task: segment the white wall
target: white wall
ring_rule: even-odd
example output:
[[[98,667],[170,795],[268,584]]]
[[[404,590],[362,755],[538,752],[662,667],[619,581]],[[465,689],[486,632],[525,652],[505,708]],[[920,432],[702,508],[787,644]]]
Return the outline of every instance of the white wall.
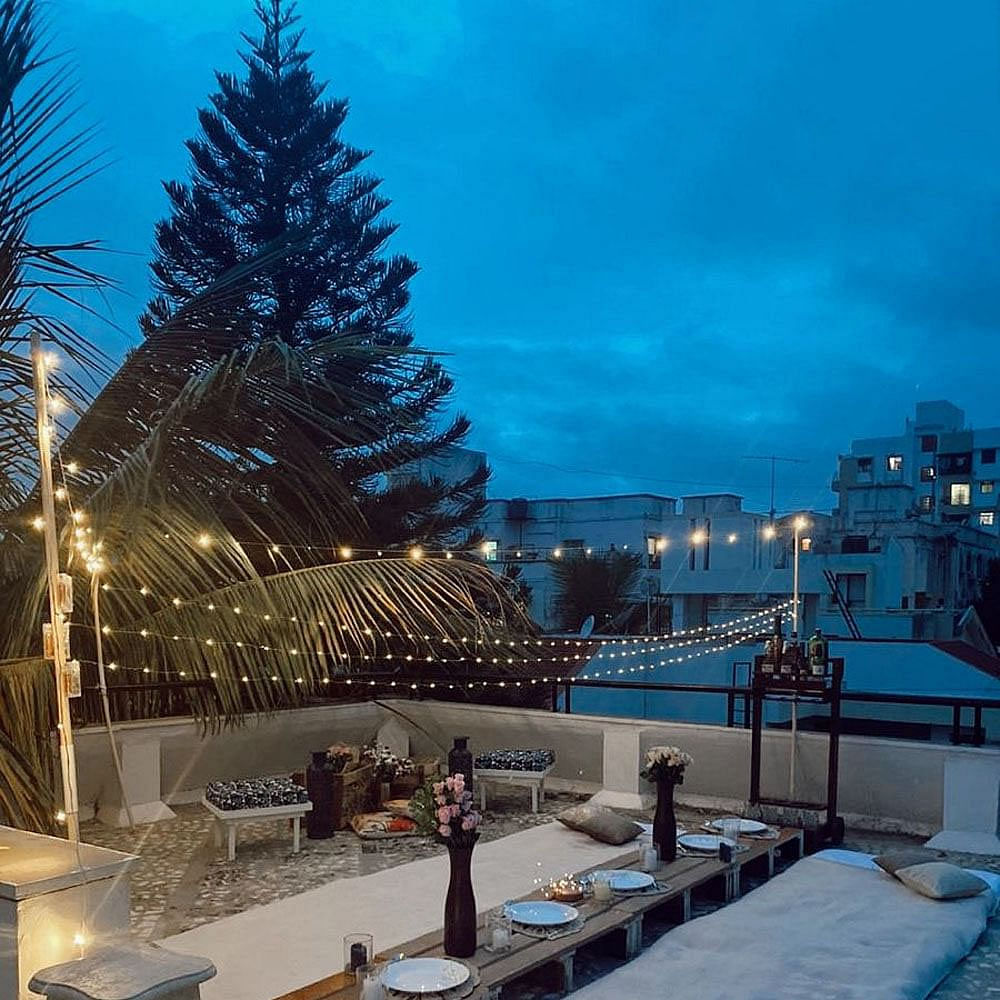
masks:
[[[382,720],[396,716],[411,731],[412,751],[418,755],[445,753],[455,736],[469,736],[472,751],[496,747],[553,748],[558,758],[553,776],[557,785],[590,793],[601,788],[603,779],[603,733],[610,726],[639,731],[641,747],[667,742],[683,746],[696,757],[680,796],[700,802],[729,802],[733,808],[748,795],[749,737],[748,731],[693,724],[552,713],[546,711],[422,701],[385,701],[390,711],[375,704],[335,705],[276,713],[259,723],[204,736],[192,721],[129,725],[130,734],[161,741],[163,798],[185,801],[197,799],[209,779],[292,772],[305,766],[310,752],[338,739],[356,743],[371,738]],[[844,736],[841,745],[841,813],[869,827],[931,833],[941,826],[943,764],[950,755],[972,754],[1000,762],[1000,751]],[[81,802],[91,806],[114,778],[103,732],[82,729],[78,735]],[[802,733],[798,736],[798,795],[818,802],[824,795],[827,739],[823,735]],[[791,739],[789,732],[765,731],[762,787],[765,794],[782,794],[786,787]]]

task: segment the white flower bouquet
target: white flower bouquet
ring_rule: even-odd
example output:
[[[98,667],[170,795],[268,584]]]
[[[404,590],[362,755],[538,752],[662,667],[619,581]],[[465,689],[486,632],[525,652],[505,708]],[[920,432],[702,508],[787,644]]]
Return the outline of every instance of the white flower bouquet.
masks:
[[[693,762],[693,756],[675,746],[654,746],[647,750],[643,767],[640,772],[640,776],[646,780],[655,782],[663,780],[668,780],[678,784],[682,783],[685,769]]]

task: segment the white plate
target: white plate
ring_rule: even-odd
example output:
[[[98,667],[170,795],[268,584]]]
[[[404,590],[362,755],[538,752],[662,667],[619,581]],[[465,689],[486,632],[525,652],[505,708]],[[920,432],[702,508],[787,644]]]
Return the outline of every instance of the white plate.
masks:
[[[514,922],[535,926],[558,926],[571,923],[578,918],[579,914],[575,908],[566,904],[552,901],[528,901],[508,904],[507,911]]]
[[[650,875],[641,871],[627,870],[605,870],[592,873],[591,879],[604,878],[608,880],[613,890],[623,892],[640,890],[655,884],[655,879]]]
[[[688,834],[678,837],[678,844],[686,849],[702,852],[717,853],[720,845],[725,844],[731,847],[735,847],[736,843],[730,839],[719,836],[707,834]]]
[[[767,824],[755,820],[740,818],[740,834],[755,834],[764,832],[768,830]],[[714,829],[722,831],[723,827],[723,819],[715,819],[708,824]]]
[[[445,959],[425,958],[405,959],[390,963],[382,974],[382,982],[385,987],[396,991],[408,993],[424,993],[437,992],[457,987],[463,984],[471,974],[469,968],[463,964]]]

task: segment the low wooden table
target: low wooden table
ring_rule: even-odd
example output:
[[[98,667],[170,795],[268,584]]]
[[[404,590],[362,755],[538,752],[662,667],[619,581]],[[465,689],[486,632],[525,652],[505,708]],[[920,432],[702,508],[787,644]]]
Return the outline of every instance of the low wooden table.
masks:
[[[301,818],[312,809],[312,802],[297,803],[268,807],[234,810],[226,810],[220,809],[203,797],[201,803],[215,818],[214,830],[216,847],[221,847],[224,832],[227,840],[227,856],[230,861],[235,860],[237,829],[239,825],[249,822],[259,822],[271,819],[291,819],[293,834],[293,853],[298,853],[300,849],[301,831]]]
[[[773,874],[776,854],[789,852],[800,858],[803,847],[803,830],[782,828],[776,840],[742,840],[748,849],[738,854],[730,865],[713,856],[682,855],[656,873],[657,880],[670,884],[667,892],[653,895],[616,896],[604,904],[590,898],[574,904],[586,920],[580,932],[551,940],[538,939],[514,932],[512,949],[501,954],[485,951],[485,913],[480,915],[479,948],[467,961],[479,969],[482,981],[468,1000],[499,1000],[504,986],[546,964],[555,963],[560,972],[563,990],[572,991],[575,953],[583,945],[612,934],[621,935],[622,957],[628,961],[641,951],[642,925],[645,915],[662,907],[674,907],[679,923],[690,919],[693,890],[714,887],[726,903],[740,895],[745,872],[757,868],[769,877]],[[358,1000],[358,986],[347,983],[342,973],[281,996],[275,1000]],[[443,957],[442,930],[438,929],[393,949],[393,953],[414,957]],[[585,870],[638,867],[636,848],[608,863]],[[538,900],[542,893],[535,892],[521,898]]]
[[[553,769],[554,764],[542,771],[484,769],[474,768],[474,783],[480,793],[480,806],[483,811],[487,809],[486,782],[504,783],[529,787],[531,792],[532,812],[538,813],[540,801],[544,801],[544,780]]]

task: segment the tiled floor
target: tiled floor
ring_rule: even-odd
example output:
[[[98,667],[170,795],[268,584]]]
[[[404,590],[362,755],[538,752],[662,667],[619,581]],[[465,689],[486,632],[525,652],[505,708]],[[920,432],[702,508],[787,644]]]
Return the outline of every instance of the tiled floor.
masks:
[[[89,842],[138,854],[140,859],[132,871],[132,930],[139,939],[154,940],[335,880],[385,869],[444,850],[417,838],[364,844],[351,832],[340,832],[329,840],[313,841],[305,838],[299,855],[291,853],[291,834],[286,824],[274,822],[241,826],[236,861],[227,862],[224,850],[215,849],[209,817],[199,805],[176,807],[177,819],[138,828],[135,832],[109,829],[94,823],[86,824],[81,834]],[[937,1000],[1000,1000],[1000,918],[994,918],[976,949],[932,995]],[[523,789],[497,789],[483,827],[483,838],[489,841],[550,820],[553,814],[576,800],[566,796],[551,796],[538,815],[530,814]],[[874,853],[893,847],[920,843],[912,838],[849,831],[844,848]],[[580,956],[577,972],[578,986],[601,976],[616,964],[599,954]],[[555,996],[542,978],[510,993],[521,1000],[547,1000]],[[1000,857],[956,856],[950,859],[967,866],[1000,871]],[[666,925],[650,925],[647,945],[669,929]],[[681,810],[680,817],[691,828],[704,817]]]

